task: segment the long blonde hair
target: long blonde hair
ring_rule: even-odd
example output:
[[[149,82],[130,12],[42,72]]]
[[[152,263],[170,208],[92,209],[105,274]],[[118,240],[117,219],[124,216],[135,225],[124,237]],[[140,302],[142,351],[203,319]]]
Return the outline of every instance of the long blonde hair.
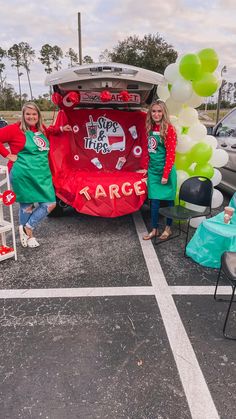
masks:
[[[39,108],[34,102],[28,102],[24,104],[22,108],[22,113],[21,118],[20,129],[24,132],[28,130],[29,130],[30,127],[26,124],[25,119],[25,112],[27,108],[31,109],[36,111],[38,115],[38,121],[36,125],[37,130],[43,133],[44,133],[43,121],[40,109]]]
[[[160,136],[164,142],[167,134],[168,128],[168,126],[171,124],[169,116],[168,110],[165,103],[160,100],[156,100],[151,103],[151,104],[148,110],[146,118],[146,127],[147,135],[151,132],[155,124],[155,122],[152,118],[152,109],[154,105],[156,105],[160,106],[161,110],[162,110],[163,114],[162,118],[159,124],[160,124]]]

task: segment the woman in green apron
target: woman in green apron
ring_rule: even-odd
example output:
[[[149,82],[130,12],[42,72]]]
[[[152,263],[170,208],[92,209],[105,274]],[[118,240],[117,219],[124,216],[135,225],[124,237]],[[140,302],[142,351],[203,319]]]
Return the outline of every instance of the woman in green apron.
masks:
[[[171,125],[167,108],[164,102],[157,100],[151,104],[147,114],[146,125],[148,136],[148,150],[149,154],[148,179],[148,197],[151,201],[151,232],[143,237],[144,240],[148,240],[160,234],[158,227],[160,201],[167,201],[167,206],[173,206],[176,193],[177,181],[176,170],[174,165],[176,144],[176,133],[174,127]],[[166,226],[159,238],[164,241],[166,239],[172,234],[171,229],[172,220],[167,218]]]
[[[57,134],[66,131],[71,131],[69,124],[59,128],[51,127],[47,128],[43,125],[40,111],[36,104],[32,103],[26,103],[22,109],[22,118],[20,123],[10,125],[0,130],[0,154],[9,159],[9,164],[10,176],[13,189],[16,194],[16,199],[19,204],[19,215],[20,227],[19,225],[20,240],[23,247],[38,247],[39,243],[33,235],[33,231],[38,224],[54,209],[56,200],[48,158],[49,148],[49,142],[47,137],[50,133]],[[5,142],[9,144],[10,148],[10,154],[8,149],[3,146]]]

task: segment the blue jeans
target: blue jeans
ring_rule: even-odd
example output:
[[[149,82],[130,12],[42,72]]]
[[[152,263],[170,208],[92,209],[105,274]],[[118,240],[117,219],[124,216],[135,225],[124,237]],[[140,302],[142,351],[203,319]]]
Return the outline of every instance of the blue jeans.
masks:
[[[160,203],[161,201],[157,199],[152,199],[151,202],[151,227],[156,229],[159,225],[159,213]],[[174,206],[174,202],[173,200],[169,200],[165,202],[167,202],[167,206],[169,207],[173,207]],[[168,218],[166,220],[166,224],[167,226],[171,226],[172,224],[172,219]]]
[[[38,203],[36,206],[32,203],[20,203],[19,214],[19,221],[21,225],[25,225],[29,228],[33,230],[48,214],[50,212],[49,208],[50,206],[55,204],[55,202],[41,202],[43,203]]]

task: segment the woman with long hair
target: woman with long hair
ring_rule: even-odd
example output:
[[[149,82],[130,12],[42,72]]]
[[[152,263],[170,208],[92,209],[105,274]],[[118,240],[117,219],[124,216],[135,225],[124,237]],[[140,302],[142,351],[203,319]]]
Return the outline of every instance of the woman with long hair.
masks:
[[[21,121],[5,127],[0,130],[0,154],[5,158],[9,160],[8,165],[12,186],[15,193],[17,202],[19,202],[19,228],[20,240],[23,247],[38,247],[39,243],[34,236],[33,231],[38,224],[55,208],[56,200],[48,158],[49,148],[49,143],[48,136],[51,134],[57,135],[65,131],[71,131],[71,127],[68,125],[58,128],[52,126],[47,128],[43,124],[41,112],[36,104],[32,102],[23,104]],[[8,143],[10,150],[3,145],[4,143]]]
[[[151,202],[151,232],[143,237],[145,241],[157,236],[162,240],[166,239],[172,234],[171,229],[172,220],[167,218],[166,227],[160,236],[159,227],[159,209],[161,201],[167,201],[167,206],[173,206],[176,193],[177,181],[176,170],[174,165],[176,144],[176,133],[174,128],[171,124],[167,108],[164,102],[160,100],[156,100],[151,104],[147,113],[146,122],[146,127],[148,139],[149,165],[148,168],[148,197]]]

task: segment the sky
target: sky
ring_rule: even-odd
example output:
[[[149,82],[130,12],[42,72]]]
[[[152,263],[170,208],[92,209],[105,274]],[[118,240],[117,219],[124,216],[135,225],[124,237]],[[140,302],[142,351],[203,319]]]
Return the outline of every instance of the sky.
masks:
[[[15,43],[28,42],[35,51],[38,58],[39,52],[43,44],[58,45],[65,53],[71,47],[78,53],[78,11],[81,15],[82,49],[82,56],[89,55],[97,62],[101,52],[106,49],[111,50],[119,42],[130,36],[136,35],[141,38],[146,34],[158,34],[180,54],[195,53],[204,48],[214,48],[220,58],[219,71],[225,64],[228,70],[224,77],[228,81],[236,81],[236,61],[235,57],[236,45],[236,0],[167,0],[162,2],[157,0],[47,0],[36,1],[32,0],[10,0],[6,1],[0,0],[1,24],[0,47],[7,50]],[[48,89],[44,84],[46,75],[43,65],[36,58],[34,63],[31,67],[31,76],[33,94],[36,98],[40,94],[47,93]],[[9,62],[5,60],[6,68],[5,75],[8,83],[12,84],[18,93],[16,71],[11,66]],[[22,92],[29,95],[29,91],[26,74],[21,77],[22,85]],[[68,61],[63,60],[63,69],[67,69]]]

